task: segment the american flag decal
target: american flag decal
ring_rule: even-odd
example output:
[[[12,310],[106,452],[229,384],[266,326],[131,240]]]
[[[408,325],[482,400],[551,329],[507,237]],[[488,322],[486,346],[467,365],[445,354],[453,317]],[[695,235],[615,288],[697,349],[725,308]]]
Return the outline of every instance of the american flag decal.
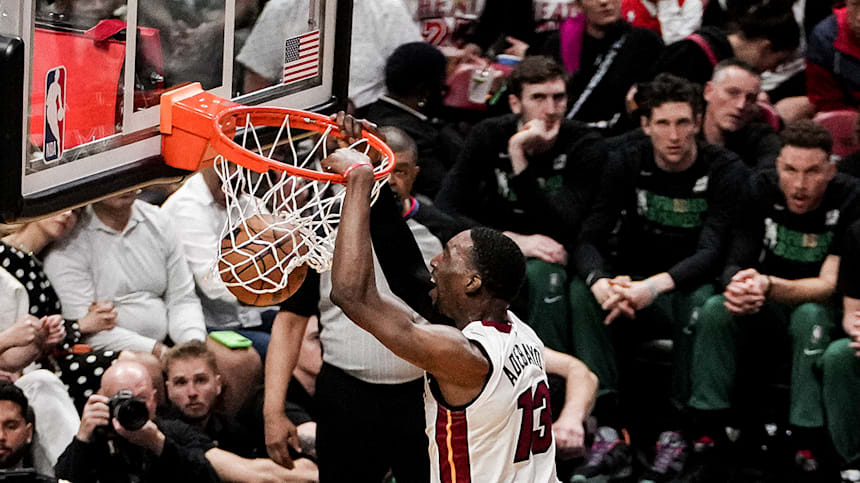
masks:
[[[319,72],[320,30],[319,29],[285,40],[284,60],[283,83],[288,84],[316,76]]]

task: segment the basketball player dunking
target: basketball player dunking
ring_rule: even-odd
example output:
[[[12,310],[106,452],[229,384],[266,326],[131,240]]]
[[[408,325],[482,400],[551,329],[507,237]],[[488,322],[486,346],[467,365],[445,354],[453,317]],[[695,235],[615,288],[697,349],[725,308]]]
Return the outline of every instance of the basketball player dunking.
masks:
[[[456,327],[412,324],[417,315],[406,306],[380,295],[374,283],[369,225],[370,197],[374,177],[367,155],[341,148],[322,162],[326,170],[347,175],[347,188],[334,252],[331,299],[358,325],[371,333],[395,354],[425,370],[425,406],[433,482],[489,481],[506,482],[556,482],[555,451],[545,364],[559,353],[547,354],[538,336],[507,309],[524,280],[525,260],[515,243],[497,231],[479,227],[456,235],[431,263],[431,274],[435,287],[430,294],[438,309],[456,322]]]

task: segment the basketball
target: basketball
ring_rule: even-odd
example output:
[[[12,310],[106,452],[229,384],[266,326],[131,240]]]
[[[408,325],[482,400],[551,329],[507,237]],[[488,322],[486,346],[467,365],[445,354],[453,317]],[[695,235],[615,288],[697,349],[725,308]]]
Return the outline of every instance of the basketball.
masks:
[[[240,224],[237,228],[222,239],[218,267],[221,278],[227,286],[228,290],[241,302],[247,305],[262,306],[277,305],[291,296],[301,285],[307,273],[307,265],[301,265],[291,270],[284,284],[284,271],[293,255],[293,245],[300,242],[300,238],[291,236],[292,227],[283,225],[273,226],[277,219],[271,215],[256,215],[247,219],[244,225]],[[308,248],[302,245],[299,248],[300,255],[304,255]]]

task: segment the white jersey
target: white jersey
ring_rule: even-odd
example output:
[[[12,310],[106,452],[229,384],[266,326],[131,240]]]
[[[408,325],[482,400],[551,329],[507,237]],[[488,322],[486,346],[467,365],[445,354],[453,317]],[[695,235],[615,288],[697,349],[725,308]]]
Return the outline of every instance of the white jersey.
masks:
[[[543,344],[531,328],[508,311],[508,322],[473,321],[462,330],[463,334],[478,345],[491,362],[491,372],[485,387],[475,400],[465,406],[453,407],[446,404],[432,376],[428,373],[425,377],[425,411],[431,468],[431,482],[521,482],[536,483],[557,482],[555,463],[555,446],[551,426],[550,395],[542,357]]]

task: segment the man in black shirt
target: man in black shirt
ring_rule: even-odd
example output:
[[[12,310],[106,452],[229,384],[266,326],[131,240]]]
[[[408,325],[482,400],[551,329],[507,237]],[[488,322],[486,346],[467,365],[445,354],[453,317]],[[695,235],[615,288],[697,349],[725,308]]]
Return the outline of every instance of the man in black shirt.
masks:
[[[414,192],[413,188],[422,167],[416,142],[404,131],[394,126],[385,126],[379,130],[394,154],[397,162],[389,178],[389,185],[401,210],[403,217],[407,222],[427,262],[440,251],[447,241],[466,227],[467,223],[453,217],[436,207],[431,199],[424,195]]]
[[[264,448],[256,444],[250,429],[240,424],[235,420],[216,411],[219,397],[222,391],[222,383],[214,355],[205,344],[197,341],[191,341],[171,348],[166,354],[162,363],[165,375],[168,399],[176,413],[176,417],[212,440],[218,448],[245,458],[257,458],[265,453]],[[286,476],[289,470],[278,466],[269,459],[242,459],[243,463],[249,465],[248,472],[263,471],[273,475]],[[307,458],[295,460],[295,468],[289,472],[290,477],[317,479],[317,465]]]
[[[599,134],[578,122],[564,119],[567,96],[564,69],[550,58],[538,56],[525,58],[514,70],[509,78],[511,114],[487,119],[474,127],[457,162],[447,176],[437,199],[438,206],[447,212],[502,231],[515,241],[527,259],[529,311],[525,320],[541,324],[533,327],[548,347],[570,354],[569,308],[567,302],[567,247],[571,246],[594,193],[605,158],[604,147]]]
[[[244,457],[252,457],[259,453],[246,429],[239,425],[233,420],[219,413],[215,409],[223,386],[214,355],[206,349],[206,345],[197,341],[191,341],[171,348],[165,355],[162,362],[168,399],[171,405],[176,411],[176,416],[212,439],[218,447]]]
[[[415,182],[415,191],[430,197],[435,196],[449,167],[462,147],[462,139],[456,131],[435,118],[442,105],[442,91],[445,84],[446,58],[439,49],[423,41],[404,44],[398,47],[386,61],[385,72],[386,95],[363,109],[363,115],[379,126],[395,126],[407,132],[417,144],[422,169]]]
[[[855,222],[848,230],[843,245],[838,284],[839,290],[844,296],[843,301],[844,314],[842,324],[844,337],[832,342],[821,357],[822,379],[822,397],[828,430],[831,439],[843,463],[843,481],[851,481],[849,471],[857,473],[860,468],[860,430],[860,371],[860,222]]]
[[[567,25],[546,35],[543,42],[537,42],[528,50],[531,55],[548,55],[562,62],[571,76],[568,88],[570,100],[566,116],[603,129],[608,133],[619,134],[638,124],[638,119],[630,119],[626,113],[625,98],[631,87],[652,77],[650,70],[663,48],[663,42],[658,34],[648,29],[633,26],[621,16],[621,0],[585,0],[579,2],[583,15],[567,20]],[[585,24],[581,32],[567,26],[581,20]]]
[[[710,298],[699,312],[695,328],[695,349],[691,371],[692,391],[689,403],[701,425],[693,436],[719,442],[728,418],[727,411],[735,402],[731,396],[738,373],[737,355],[750,340],[756,353],[785,338],[773,335],[789,334],[792,351],[792,367],[789,423],[793,425],[799,461],[804,461],[807,469],[814,467],[813,460],[824,421],[820,383],[813,373],[813,367],[830,341],[835,328],[833,296],[839,268],[841,240],[846,229],[857,218],[860,205],[860,191],[854,180],[835,174],[835,165],[828,160],[833,141],[825,129],[809,121],[800,121],[788,126],[783,133],[784,144],[776,163],[776,169],[757,173],[750,181],[742,199],[739,221],[734,233],[722,278],[725,288],[724,294]],[[754,371],[760,363],[743,367],[744,373]]]
[[[748,171],[734,154],[719,147],[696,142],[696,137],[701,125],[701,97],[698,89],[686,80],[665,73],[640,88],[640,98],[644,100],[642,126],[647,137],[630,141],[611,152],[600,192],[584,225],[575,255],[576,267],[582,279],[571,283],[575,353],[599,376],[603,399],[597,405],[597,416],[602,426],[616,426],[599,431],[598,437],[621,453],[626,445],[617,441],[618,411],[611,402],[617,390],[618,371],[616,357],[630,352],[616,347],[644,335],[653,338],[658,328],[670,323],[674,341],[673,396],[681,400],[685,399],[687,382],[684,377],[689,363],[689,343],[683,331],[692,311],[714,292],[709,282],[716,274],[726,235],[734,216],[734,205],[739,187]],[[584,476],[618,471],[596,457],[577,471]],[[658,444],[658,451],[678,446],[679,434],[666,432],[664,444]],[[616,226],[620,227],[616,246],[610,245]],[[593,448],[606,448],[605,443]]]
[[[736,153],[750,168],[772,168],[782,144],[778,135],[770,125],[754,119],[758,112],[756,105],[761,86],[761,76],[749,64],[738,59],[728,59],[719,63],[714,69],[714,76],[704,87],[704,98],[707,104],[703,123],[702,134],[709,143],[721,146]]]
[[[800,42],[800,29],[790,9],[786,7],[783,2],[773,2],[769,4],[749,3],[746,10],[738,12],[731,23],[732,29],[726,33],[715,27],[705,27],[686,38],[666,46],[658,60],[652,65],[654,74],[666,72],[674,74],[702,85],[712,78],[715,65],[720,61],[734,57],[741,59],[753,66],[759,72],[770,70],[783,63],[793,55]]]
[[[0,433],[0,470],[9,470],[33,467],[31,445],[34,435],[34,415],[27,398],[22,390],[8,381],[0,381],[0,425],[3,429]],[[44,437],[51,437],[47,433]]]

